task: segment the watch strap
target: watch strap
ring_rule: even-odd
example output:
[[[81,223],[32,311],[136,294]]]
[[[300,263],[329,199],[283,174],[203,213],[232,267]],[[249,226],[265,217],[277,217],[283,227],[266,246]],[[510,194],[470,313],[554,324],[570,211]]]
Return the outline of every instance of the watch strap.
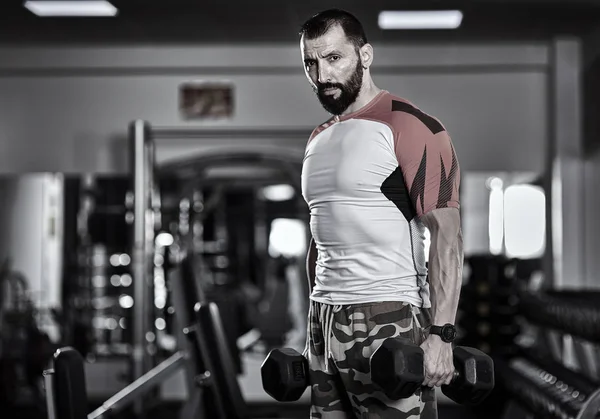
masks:
[[[443,326],[430,325],[429,332],[432,334],[441,335]]]
[[[444,342],[448,342],[449,343],[453,341],[456,335],[456,327],[450,323],[440,326],[435,325],[431,325],[429,329],[430,334],[435,334],[440,336]],[[444,328],[452,328],[454,331],[452,338],[447,338],[443,332],[444,332]]]

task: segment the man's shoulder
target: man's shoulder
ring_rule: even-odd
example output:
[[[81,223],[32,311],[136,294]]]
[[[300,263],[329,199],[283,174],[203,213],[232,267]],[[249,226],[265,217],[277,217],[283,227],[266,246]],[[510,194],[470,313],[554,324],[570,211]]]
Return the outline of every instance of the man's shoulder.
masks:
[[[413,102],[405,98],[391,94],[388,94],[382,107],[385,112],[381,112],[381,117],[395,130],[405,130],[415,126],[419,128],[423,126],[434,135],[445,130],[445,128],[440,120],[436,117],[422,109]]]
[[[308,139],[308,143],[309,142],[319,134],[332,125],[334,121],[334,117],[332,116],[327,120],[319,125],[315,128],[313,130],[310,135]]]

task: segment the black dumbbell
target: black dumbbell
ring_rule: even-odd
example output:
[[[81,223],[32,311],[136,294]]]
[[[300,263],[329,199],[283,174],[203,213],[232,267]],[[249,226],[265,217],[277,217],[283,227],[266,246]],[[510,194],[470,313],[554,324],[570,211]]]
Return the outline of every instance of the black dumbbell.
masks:
[[[397,337],[386,339],[383,343],[373,354],[370,361],[372,382],[381,388],[388,398],[395,400],[410,397],[424,382],[424,354],[421,348],[406,338]],[[480,403],[490,394],[494,387],[494,371],[492,359],[483,352],[473,348],[459,346],[453,349],[453,360],[455,369],[454,376],[450,384],[441,386],[443,393],[457,403],[467,405],[476,405]]]
[[[308,375],[308,364],[307,359],[295,350],[288,348],[271,350],[261,366],[261,375],[263,387],[266,393],[278,401],[295,401],[299,399],[305,391],[309,384]]]
[[[375,384],[382,390],[387,397],[393,400],[397,400],[407,398],[414,394],[419,387],[423,384],[424,378],[424,353],[422,349],[406,338],[397,337],[386,339],[383,343],[372,355],[370,361],[371,380]]]
[[[459,404],[474,406],[479,404],[489,396],[495,385],[493,360],[485,353],[475,348],[462,346],[456,346],[453,351],[453,362],[455,369],[454,376],[450,384],[441,386],[442,392],[452,400]]]

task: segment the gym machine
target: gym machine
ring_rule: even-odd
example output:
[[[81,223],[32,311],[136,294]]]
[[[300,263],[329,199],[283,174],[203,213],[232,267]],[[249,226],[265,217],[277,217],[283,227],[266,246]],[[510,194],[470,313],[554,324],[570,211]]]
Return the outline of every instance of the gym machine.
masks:
[[[49,419],[69,418],[74,419],[94,419],[107,417],[124,409],[144,396],[180,368],[185,368],[190,395],[179,414],[181,419],[208,417],[220,419],[242,419],[247,417],[247,409],[238,384],[233,362],[222,325],[218,309],[215,303],[199,304],[195,290],[195,281],[189,276],[191,271],[188,260],[184,261],[170,273],[174,299],[178,308],[176,312],[177,322],[191,325],[180,329],[183,337],[182,349],[144,374],[139,378],[110,398],[97,409],[88,414],[84,361],[81,355],[75,349],[68,347],[59,349],[54,355],[52,368],[44,372],[48,415]],[[201,405],[208,400],[211,408]],[[209,397],[203,397],[207,391]]]
[[[209,322],[206,316],[202,317],[202,310],[217,311],[216,306],[213,302],[206,305],[196,304],[199,311],[189,310],[187,317],[178,310],[175,316],[182,326],[190,325],[192,319],[197,317],[198,324],[184,329],[180,327],[180,338],[186,347],[151,369],[151,346],[147,337],[151,331],[153,269],[155,232],[160,221],[160,199],[157,189],[155,161],[155,139],[210,138],[221,138],[250,137],[263,139],[269,137],[304,137],[308,134],[303,131],[289,131],[279,132],[255,130],[251,132],[245,130],[238,133],[230,131],[165,128],[151,127],[147,121],[137,120],[131,123],[129,129],[129,140],[134,197],[133,244],[131,253],[134,296],[133,350],[132,362],[133,382],[110,399],[101,407],[86,417],[91,418],[101,417],[109,412],[116,412],[132,403],[137,417],[143,417],[147,402],[144,398],[159,382],[184,365],[187,372],[194,372],[186,377],[189,390],[199,387],[213,389],[216,417],[239,418],[245,417],[245,407],[237,381],[230,352],[227,347],[222,327],[200,329],[199,324]],[[49,413],[56,411],[55,400],[63,400],[59,394],[64,394],[61,378],[69,368],[80,369],[80,361],[72,349],[57,352],[54,369],[48,370],[45,375]],[[269,160],[284,171],[290,171],[298,157],[288,150],[288,154],[265,149],[263,158],[259,158],[256,153],[249,153],[246,146],[243,151],[237,149],[227,153],[204,153],[201,159],[195,159],[194,166],[201,160],[214,164],[216,160],[245,159],[251,154],[260,161]],[[192,417],[200,398],[200,391],[194,391],[180,416],[186,418]],[[181,303],[191,295],[197,295],[197,290],[180,292],[173,291],[174,307],[192,307],[189,301]],[[218,350],[209,342],[219,341]],[[79,393],[80,398],[86,400],[85,394]],[[210,332],[214,336],[205,336]],[[59,413],[58,417],[66,417]]]
[[[527,345],[521,342],[517,343],[518,355],[509,360],[496,360],[499,366],[498,370],[508,392],[512,398],[505,411],[503,418],[535,417],[555,418],[594,419],[600,416],[600,381],[598,375],[598,363],[599,359],[597,346],[600,342],[600,310],[597,304],[598,292],[585,291],[523,291],[520,297],[520,315],[532,330],[537,345]],[[568,341],[572,342],[576,366],[569,361],[565,350]],[[525,412],[518,414],[519,407],[524,407]]]

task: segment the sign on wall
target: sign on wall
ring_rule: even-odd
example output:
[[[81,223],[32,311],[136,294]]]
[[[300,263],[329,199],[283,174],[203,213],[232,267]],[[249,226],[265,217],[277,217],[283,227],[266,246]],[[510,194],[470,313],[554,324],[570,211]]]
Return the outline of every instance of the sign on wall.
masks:
[[[180,85],[179,92],[179,96],[180,112],[183,118],[189,120],[214,119],[231,118],[233,114],[234,101],[233,94],[233,84],[228,82],[187,82]]]

